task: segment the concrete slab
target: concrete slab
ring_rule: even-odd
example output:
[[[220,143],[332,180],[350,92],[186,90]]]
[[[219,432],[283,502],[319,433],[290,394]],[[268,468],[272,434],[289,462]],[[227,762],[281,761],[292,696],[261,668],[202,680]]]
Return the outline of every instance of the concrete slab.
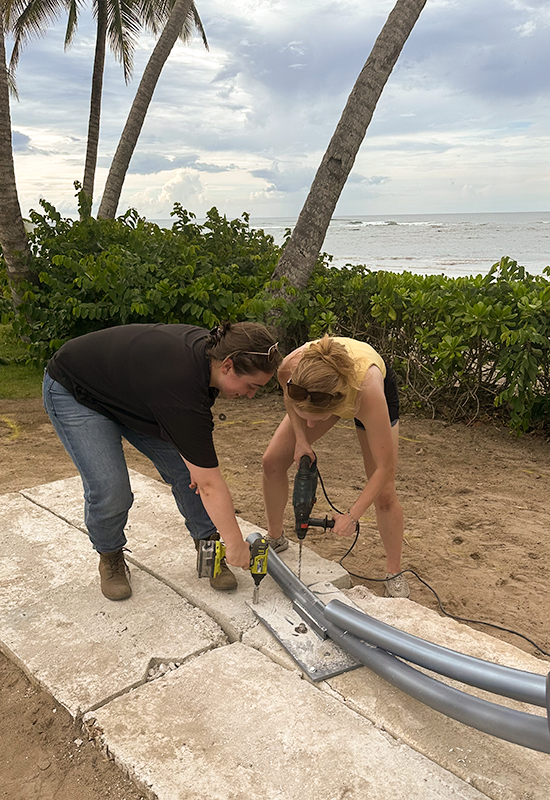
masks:
[[[171,673],[165,680],[143,686],[86,717],[85,721],[114,758],[150,796],[163,800],[296,800],[336,800],[363,800],[375,797],[379,800],[482,800],[483,795],[414,751],[391,739],[356,712],[242,644],[238,643],[209,653]]]
[[[249,605],[253,583],[250,575],[238,570],[239,590],[221,596],[196,576],[194,549],[167,486],[134,473],[132,479],[136,498],[129,525],[134,594],[131,600],[112,604],[99,593],[96,557],[84,532],[80,478],[75,478],[0,497],[0,599],[4,612],[0,620],[0,647],[75,715],[90,709],[97,722],[94,732],[131,775],[161,800],[204,798],[323,798],[441,799],[546,800],[550,783],[549,757],[487,736],[422,706],[364,668],[315,684],[305,681],[287,653],[255,619]],[[461,652],[541,674],[548,672],[548,663],[408,601],[379,598],[361,586],[345,592],[347,599],[378,619]],[[343,579],[338,566],[314,556],[307,580],[324,602],[341,595],[333,584]],[[260,600],[280,609],[287,600],[268,576],[261,584]],[[489,700],[544,716],[544,711],[456,685]],[[243,535],[259,528],[241,520]],[[297,558],[297,546],[292,544],[284,559]],[[232,641],[243,641],[229,646],[221,628]]]
[[[128,561],[158,577],[196,606],[215,618],[232,642],[239,640],[243,632],[256,624],[255,617],[242,598],[251,599],[254,583],[249,573],[239,569],[234,570],[239,585],[235,592],[223,593],[212,592],[207,579],[199,579],[196,572],[196,557],[195,548],[167,485],[132,471],[131,478],[135,498],[126,530],[129,550]],[[85,532],[81,481],[78,477],[54,482],[22,491],[24,496]],[[311,550],[304,548],[302,562],[302,579],[305,584],[328,581],[337,586],[346,587],[350,585],[349,574],[339,565],[321,558]],[[270,577],[266,575],[260,589],[262,599],[272,600],[280,594],[279,588]],[[291,543],[289,549],[280,555],[292,569],[296,569],[298,561],[298,544]],[[265,532],[262,528],[238,518],[244,538],[254,531]]]
[[[96,554],[91,550],[88,539],[64,521],[17,494],[0,496],[0,603],[4,612],[0,616],[0,640],[2,649],[68,709],[74,718],[145,681],[149,670],[161,664],[181,663],[211,648],[227,644],[227,639],[216,622],[145,572],[136,568],[132,570],[133,597],[121,603],[114,603],[104,598],[99,589]]]
[[[550,788],[550,756],[500,740],[456,722],[412,699],[365,668],[327,680],[322,686],[336,692],[340,699],[361,714],[433,761],[478,789],[493,800],[547,800]],[[514,647],[448,618],[443,618],[434,612],[407,600],[381,598],[371,593],[362,585],[343,593],[366,613],[388,624],[445,647],[495,663],[544,675],[549,671],[550,665]],[[515,702],[432,674],[438,680],[473,695],[501,705],[546,717],[543,708]]]

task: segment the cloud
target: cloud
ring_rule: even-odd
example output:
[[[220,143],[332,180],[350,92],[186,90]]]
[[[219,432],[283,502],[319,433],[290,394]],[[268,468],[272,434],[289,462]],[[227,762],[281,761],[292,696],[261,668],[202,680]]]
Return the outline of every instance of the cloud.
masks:
[[[130,207],[136,207],[140,213],[154,219],[167,216],[172,209],[175,202],[179,202],[185,207],[192,207],[203,202],[203,187],[199,177],[183,169],[178,169],[174,175],[159,188],[151,187],[145,187],[129,195],[128,202]]]
[[[199,213],[217,203],[229,215],[247,210],[281,214],[298,212],[355,82],[395,0],[238,0],[201,0],[200,11],[211,49],[207,53],[198,38],[189,46],[177,43],[162,72],[125,182],[121,205],[139,201],[166,217],[172,197],[180,191]],[[359,205],[367,213],[379,203],[394,204],[395,213],[434,208],[438,191],[459,209],[474,210],[477,196],[499,208],[504,196],[520,210],[549,195],[543,166],[548,147],[548,34],[550,11],[546,0],[431,0],[422,12],[385,87],[339,205],[342,213]],[[72,181],[82,178],[89,109],[89,95],[96,26],[88,10],[82,14],[74,44],[68,52],[63,52],[64,21],[25,49],[17,75],[20,103],[12,103],[16,167],[23,204],[35,205],[38,194],[66,203],[73,194]],[[154,39],[142,38],[135,53],[135,79],[126,87],[120,66],[109,53],[106,62],[96,194],[98,198]],[[451,189],[458,185],[467,186],[472,205]],[[516,176],[524,174],[524,192]]]
[[[48,155],[48,150],[39,148],[33,145],[31,137],[17,130],[12,130],[12,147],[14,153],[25,154],[30,156],[35,154]]]
[[[136,152],[132,158],[128,170],[128,174],[133,174],[146,175],[157,174],[164,171],[172,171],[176,169],[185,168],[199,172],[217,173],[234,170],[236,167],[233,165],[222,165],[209,163],[201,161],[199,155],[177,156],[166,156],[156,153],[148,153]],[[110,158],[102,157],[99,161],[100,166],[110,167],[111,162]]]
[[[19,132],[20,131],[12,130],[12,144],[14,152],[23,152],[31,150],[30,145],[31,140],[29,136]]]
[[[351,184],[360,184],[364,186],[379,186],[387,183],[392,179],[387,176],[372,176],[368,177],[352,172],[347,180]]]
[[[290,167],[281,169],[280,165],[275,163],[271,167],[252,170],[249,172],[253,177],[260,178],[266,181],[267,187],[265,191],[271,192],[294,193],[310,186],[316,172],[311,168]]]

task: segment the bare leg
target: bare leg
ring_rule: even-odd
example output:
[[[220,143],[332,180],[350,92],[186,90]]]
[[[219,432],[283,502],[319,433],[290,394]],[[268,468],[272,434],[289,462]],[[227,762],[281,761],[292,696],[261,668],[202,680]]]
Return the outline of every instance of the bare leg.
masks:
[[[387,565],[387,573],[398,573],[401,569],[401,558],[404,526],[403,517],[403,510],[396,493],[395,482],[393,482],[378,496],[374,502],[379,533],[386,553]],[[370,449],[365,431],[356,428],[357,436],[362,450],[366,473],[369,478],[372,474],[376,466]],[[397,459],[399,428],[399,423],[392,427],[392,435],[395,451],[395,463]]]
[[[294,461],[295,435],[288,414],[283,420],[272,438],[263,456],[263,489],[268,528],[268,534],[273,538],[277,539],[282,535],[284,513],[289,494],[288,471]],[[313,443],[326,433],[339,418],[333,416],[328,419],[320,421],[307,429],[308,442]]]
[[[295,436],[289,419],[286,415],[271,440],[263,456],[263,493],[267,519],[268,533],[272,538],[279,538],[283,530],[284,511],[288,500],[289,485],[287,472],[293,461]]]

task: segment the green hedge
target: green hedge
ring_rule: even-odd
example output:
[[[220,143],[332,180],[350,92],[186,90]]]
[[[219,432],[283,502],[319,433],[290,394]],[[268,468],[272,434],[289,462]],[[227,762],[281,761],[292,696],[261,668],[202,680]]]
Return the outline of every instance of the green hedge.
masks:
[[[46,201],[40,201],[45,213],[31,212],[33,231],[29,236],[39,282],[37,286],[27,285],[18,319],[14,321],[14,331],[30,339],[30,356],[43,362],[66,340],[103,327],[134,323],[157,322],[185,322],[210,328],[226,319],[257,319],[269,304],[258,302],[257,296],[267,283],[281,253],[270,237],[249,228],[247,214],[240,220],[229,221],[212,208],[204,225],[195,224],[193,216],[176,204],[172,229],[164,229],[141,218],[132,210],[115,220],[87,218],[83,222],[64,218]],[[9,295],[4,285],[4,321],[10,320]]]
[[[465,278],[374,272],[362,267],[332,268],[329,257],[321,256],[305,291],[292,293],[292,303],[272,299],[269,290],[280,286],[269,279],[282,251],[268,234],[250,229],[248,214],[230,222],[213,208],[203,224],[176,203],[172,229],[162,229],[131,210],[116,220],[97,220],[90,217],[81,222],[62,218],[51,205],[42,200],[43,213],[32,212],[33,233],[29,236],[39,279],[38,286],[27,285],[20,313],[14,320],[4,271],[2,297],[3,320],[11,322],[18,335],[28,337],[30,357],[42,364],[65,340],[102,327],[137,322],[186,322],[210,328],[221,321],[243,319],[268,320],[273,307],[278,305],[288,348],[327,332],[367,340],[393,363],[401,379],[401,392],[405,409],[469,421],[482,414],[498,415],[519,431],[546,424],[550,418],[550,267],[543,276],[530,276],[514,261],[504,256],[487,275]]]
[[[525,431],[535,425],[548,424],[550,415],[550,267],[543,276],[530,276],[514,260],[504,257],[484,276],[452,279],[444,276],[421,276],[410,273],[372,272],[362,267],[339,269],[323,266],[317,268],[301,301],[305,324],[302,337],[315,337],[326,331],[369,341],[392,363],[401,377],[403,399],[411,406],[452,419],[469,420],[483,414],[498,414],[499,408],[514,429]]]

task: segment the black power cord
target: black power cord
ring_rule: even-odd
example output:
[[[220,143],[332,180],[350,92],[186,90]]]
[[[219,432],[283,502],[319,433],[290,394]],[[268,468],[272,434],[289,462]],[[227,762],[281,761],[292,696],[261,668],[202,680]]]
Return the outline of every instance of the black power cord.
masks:
[[[446,611],[438,594],[431,586],[412,569],[405,569],[395,575],[401,575],[405,573],[410,573],[432,593],[438,602],[439,608],[442,614],[457,621],[473,624],[487,626],[517,636],[530,644],[543,655],[550,658],[550,654],[528,637],[518,632],[494,623],[466,618],[458,616]],[[348,573],[354,577],[371,582],[377,582],[384,583],[385,579],[374,578],[354,573],[344,566],[342,562],[350,555],[358,540],[360,529],[360,525],[358,521],[356,524],[356,534],[353,542],[348,550],[340,559],[338,563],[345,568]],[[343,513],[335,507],[329,498],[320,474],[318,471],[318,476],[325,497],[330,506],[337,514]]]

